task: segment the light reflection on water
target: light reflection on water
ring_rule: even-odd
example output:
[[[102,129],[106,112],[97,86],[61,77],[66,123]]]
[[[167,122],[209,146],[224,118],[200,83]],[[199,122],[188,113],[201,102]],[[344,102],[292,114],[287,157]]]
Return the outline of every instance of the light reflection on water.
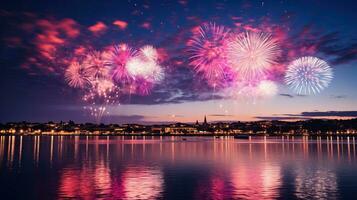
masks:
[[[180,137],[141,137],[99,136],[0,136],[0,191],[4,199],[24,198],[28,199],[51,198],[70,198],[91,199],[95,198],[110,199],[215,199],[275,199],[279,198],[300,199],[352,198],[354,188],[357,184],[357,170],[355,138],[351,137],[310,138],[306,137],[259,137],[248,140],[239,140],[232,138],[194,137],[187,137],[185,141]]]

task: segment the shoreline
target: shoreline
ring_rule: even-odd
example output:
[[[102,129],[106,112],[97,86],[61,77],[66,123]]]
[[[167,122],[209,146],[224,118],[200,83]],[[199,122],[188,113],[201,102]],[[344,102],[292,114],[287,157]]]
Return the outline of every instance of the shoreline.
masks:
[[[143,134],[138,133],[136,134],[114,134],[110,133],[106,134],[62,134],[34,134],[18,133],[12,134],[6,133],[8,134],[0,134],[0,136],[124,136],[128,137],[132,136],[139,137],[175,137],[175,136],[182,137],[233,137],[237,136],[262,137],[280,137],[284,136],[289,137],[357,137],[357,135],[353,134],[311,134],[307,135],[301,134],[296,135],[278,134],[264,134],[266,135],[258,134],[205,134],[147,134],[149,133]]]

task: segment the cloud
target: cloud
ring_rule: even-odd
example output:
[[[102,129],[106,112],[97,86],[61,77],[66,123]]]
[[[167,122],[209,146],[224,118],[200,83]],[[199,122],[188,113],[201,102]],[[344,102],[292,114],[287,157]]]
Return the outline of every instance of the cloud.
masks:
[[[294,98],[294,96],[290,94],[282,93],[278,95],[280,95],[281,96],[290,98]]]
[[[139,26],[145,29],[150,29],[151,27],[151,23],[149,22],[145,22],[143,23]]]
[[[90,30],[94,35],[98,35],[102,34],[107,30],[107,26],[102,22],[98,21],[100,22],[98,22],[95,24],[89,27],[88,26],[88,30]]]
[[[128,24],[127,22],[120,20],[116,20],[112,23],[119,28],[119,29],[124,30],[127,28]]]
[[[347,98],[347,95],[331,95],[331,98],[339,99],[343,99]]]
[[[40,72],[51,74],[59,74],[60,70],[57,69],[59,65],[56,61],[64,47],[71,44],[74,39],[77,39],[80,34],[80,25],[74,20],[70,18],[57,19],[53,18],[38,18],[35,14],[25,13],[14,13],[8,17],[6,24],[7,23],[3,38],[6,44],[6,47],[15,48],[21,52],[25,52],[15,62],[22,62],[19,64],[21,68],[27,70],[31,74],[36,74]],[[64,61],[67,59],[62,59],[60,60]]]
[[[142,115],[104,115],[102,119],[102,121],[109,123],[134,123],[145,122],[146,116]]]
[[[289,121],[304,120],[310,119],[308,118],[300,117],[296,117],[280,116],[256,116],[253,118],[261,120],[274,120]]]
[[[331,111],[321,112],[315,111],[317,112],[303,112],[299,115],[297,116],[314,117],[357,117],[357,111]]]
[[[323,112],[319,111],[314,111],[312,112],[304,112],[297,114],[285,114],[269,116],[255,116],[254,118],[262,120],[287,120],[285,121],[294,120],[305,120],[317,118],[337,118],[346,117],[348,118],[357,117],[357,111],[327,111]]]
[[[232,117],[235,115],[221,114],[211,114],[206,116],[217,117]]]

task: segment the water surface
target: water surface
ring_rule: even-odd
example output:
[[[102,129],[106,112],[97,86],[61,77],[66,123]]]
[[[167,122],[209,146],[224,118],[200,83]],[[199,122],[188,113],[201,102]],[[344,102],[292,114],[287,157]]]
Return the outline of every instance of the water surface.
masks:
[[[1,199],[66,199],[70,198],[81,199],[235,199],[316,199],[327,198],[331,199],[354,198],[357,187],[357,170],[355,138],[351,137],[310,138],[306,137],[259,137],[248,140],[240,140],[232,138],[198,137],[186,137],[186,141],[181,137],[139,137],[107,136],[0,136],[0,187]]]

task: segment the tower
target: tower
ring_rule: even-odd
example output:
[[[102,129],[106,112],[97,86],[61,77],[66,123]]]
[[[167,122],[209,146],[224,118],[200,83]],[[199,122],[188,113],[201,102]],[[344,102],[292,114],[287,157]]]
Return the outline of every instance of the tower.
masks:
[[[203,124],[207,124],[207,122],[206,115],[204,116],[204,120]]]

